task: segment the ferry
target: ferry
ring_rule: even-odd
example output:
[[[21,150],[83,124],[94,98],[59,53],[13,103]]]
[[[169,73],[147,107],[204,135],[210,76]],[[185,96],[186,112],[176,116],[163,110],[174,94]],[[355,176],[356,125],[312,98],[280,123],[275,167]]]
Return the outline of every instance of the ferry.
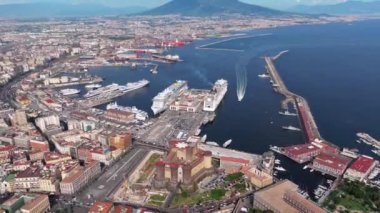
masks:
[[[279,113],[280,115],[293,116],[297,116],[297,114],[296,113],[292,113],[287,110],[283,112],[281,110]]]
[[[277,171],[281,171],[282,172],[286,171],[286,169],[280,166],[277,166],[273,168],[277,170]]]
[[[80,92],[80,90],[76,89],[62,89],[61,91],[60,89],[60,93],[64,96],[67,96],[79,94]]]
[[[265,74],[259,74],[258,77],[261,78],[269,78],[270,76],[264,73]]]
[[[86,85],[85,88],[88,89],[97,89],[103,86],[100,84],[88,84],[90,85]]]
[[[140,110],[136,107],[135,106],[129,107],[120,106],[116,103],[118,102],[115,102],[108,104],[106,107],[107,110],[114,109],[122,111],[129,112],[135,114],[135,118],[138,120],[144,121],[149,118],[148,113],[142,110]]]
[[[283,126],[281,127],[285,130],[297,131],[301,131],[301,129],[290,125],[288,126]]]
[[[232,142],[232,139],[230,139],[226,141],[222,146],[225,148],[229,146]]]
[[[187,81],[177,80],[177,81],[161,92],[156,96],[153,99],[153,103],[151,107],[152,111],[153,111],[154,115],[158,114],[166,110],[173,101],[183,92],[188,89]]]

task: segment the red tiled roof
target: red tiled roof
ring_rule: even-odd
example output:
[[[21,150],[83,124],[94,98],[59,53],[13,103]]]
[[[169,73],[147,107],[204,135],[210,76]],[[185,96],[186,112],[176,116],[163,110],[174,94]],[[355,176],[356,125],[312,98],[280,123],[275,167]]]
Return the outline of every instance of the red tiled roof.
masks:
[[[350,161],[350,160],[342,156],[338,155],[326,154],[322,153],[316,157],[315,162],[316,162],[322,165],[336,169],[340,170],[344,170],[348,165]]]
[[[94,203],[89,210],[90,213],[106,213],[111,212],[111,210],[113,207],[113,203],[111,202],[104,202],[98,201]]]
[[[285,153],[290,153],[288,154],[293,155],[295,156],[312,152],[321,149],[311,144],[302,144],[300,145],[295,145],[287,147],[284,148]]]
[[[351,165],[350,169],[363,173],[366,173],[371,167],[375,161],[373,158],[366,156],[360,156],[359,158],[355,160],[355,162]]]
[[[223,156],[221,157],[220,158],[221,162],[222,160],[225,161],[229,161],[242,164],[248,164],[249,162],[249,160],[243,159],[242,158],[228,157]]]

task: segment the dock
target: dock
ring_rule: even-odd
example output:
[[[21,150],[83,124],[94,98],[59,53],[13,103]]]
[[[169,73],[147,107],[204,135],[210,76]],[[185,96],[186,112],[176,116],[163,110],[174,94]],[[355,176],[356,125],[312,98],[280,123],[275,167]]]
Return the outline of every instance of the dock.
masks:
[[[274,60],[279,58],[283,54],[287,51],[284,51],[274,57],[264,57],[266,63],[266,67],[267,71],[271,78],[273,87],[276,92],[284,96],[286,98],[282,102],[282,108],[288,111],[289,103],[292,103],[296,108],[299,115],[299,119],[302,125],[307,142],[309,143],[317,139],[319,140],[323,140],[320,134],[317,126],[308,103],[306,99],[290,91],[289,91],[278,72],[274,64]]]

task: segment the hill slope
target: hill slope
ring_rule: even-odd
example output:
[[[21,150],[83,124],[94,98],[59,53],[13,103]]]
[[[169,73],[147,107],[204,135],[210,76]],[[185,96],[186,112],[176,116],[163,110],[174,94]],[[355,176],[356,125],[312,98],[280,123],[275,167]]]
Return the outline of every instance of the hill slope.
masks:
[[[309,6],[303,5],[297,6],[291,9],[289,11],[302,13],[317,14],[322,14],[322,13],[335,15],[333,14],[364,14],[362,15],[369,14],[380,14],[380,1],[367,2],[355,1],[348,1],[346,2],[333,5],[329,5]]]
[[[135,7],[125,8],[111,8],[100,5],[92,4],[84,4],[76,5],[60,3],[28,3],[24,4],[10,4],[0,5],[0,18],[36,18],[59,17],[73,17],[94,16],[115,15],[119,15],[135,13],[141,12],[145,10],[144,8]]]
[[[207,16],[223,14],[233,14],[235,13],[245,15],[262,15],[269,16],[282,15],[287,14],[280,11],[274,10],[259,6],[247,4],[241,2],[237,0],[173,0],[173,1],[151,10],[141,14],[148,15],[160,15],[177,14],[187,16]]]

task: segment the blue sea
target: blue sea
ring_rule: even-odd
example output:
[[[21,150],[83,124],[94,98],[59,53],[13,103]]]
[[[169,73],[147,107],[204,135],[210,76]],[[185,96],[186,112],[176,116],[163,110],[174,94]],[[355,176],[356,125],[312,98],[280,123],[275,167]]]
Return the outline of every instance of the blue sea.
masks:
[[[116,99],[120,105],[136,106],[151,113],[152,97],[178,79],[187,80],[190,88],[210,88],[217,79],[223,78],[229,81],[228,93],[217,111],[217,116],[214,122],[204,127],[201,134],[208,134],[208,139],[222,143],[229,139],[234,140],[229,148],[255,153],[261,153],[268,151],[269,145],[283,146],[304,143],[302,132],[283,131],[281,126],[286,125],[300,126],[297,117],[282,116],[278,114],[282,97],[273,91],[268,79],[261,79],[257,76],[265,71],[263,56],[272,56],[284,50],[290,50],[275,62],[279,72],[289,89],[307,99],[322,136],[329,141],[342,147],[357,148],[362,153],[374,156],[369,145],[355,143],[357,132],[366,132],[375,137],[380,139],[380,20],[373,20],[351,23],[338,23],[322,25],[307,25],[258,30],[246,32],[250,37],[232,40],[208,46],[215,50],[205,50],[196,48],[202,45],[224,40],[226,38],[216,38],[196,41],[185,47],[170,50],[170,54],[179,54],[184,61],[176,64],[160,64],[158,75],[153,75],[149,72],[150,68],[141,67],[135,70],[124,67],[104,67],[92,69],[91,73],[105,77],[104,85],[115,83],[123,84],[146,78],[152,83],[148,87]],[[305,189],[310,191],[325,180],[321,175],[304,170],[301,166],[281,156],[282,165],[287,171],[280,176],[284,178],[289,178]],[[240,103],[237,98],[237,74],[248,79],[244,98]],[[229,48],[243,51],[221,51]]]

